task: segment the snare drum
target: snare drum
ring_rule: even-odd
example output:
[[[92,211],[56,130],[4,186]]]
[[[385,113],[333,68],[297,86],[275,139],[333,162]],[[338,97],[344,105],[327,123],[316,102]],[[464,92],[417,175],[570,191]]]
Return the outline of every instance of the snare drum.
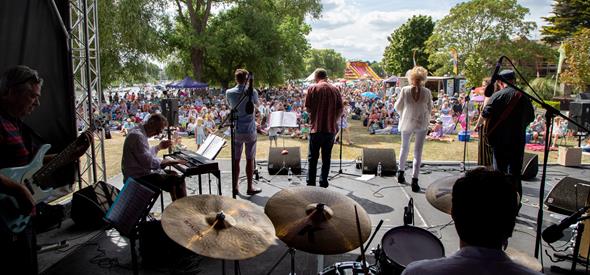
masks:
[[[373,266],[368,266],[368,274],[365,274],[363,271],[362,264],[359,262],[354,262],[350,261],[348,262],[343,262],[337,263],[324,269],[319,275],[373,275],[378,274]]]
[[[380,274],[388,275],[391,274],[401,274],[405,267],[412,262],[420,260],[440,258],[445,256],[444,247],[441,241],[429,231],[418,227],[410,226],[402,226],[393,228],[386,232],[381,242],[381,248],[376,255],[378,262]]]

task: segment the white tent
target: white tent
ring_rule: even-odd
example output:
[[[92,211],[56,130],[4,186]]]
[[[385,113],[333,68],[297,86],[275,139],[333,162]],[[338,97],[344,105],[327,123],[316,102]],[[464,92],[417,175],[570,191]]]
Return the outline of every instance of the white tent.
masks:
[[[316,72],[312,72],[305,80],[307,82],[313,82],[315,80],[315,76],[314,73]]]

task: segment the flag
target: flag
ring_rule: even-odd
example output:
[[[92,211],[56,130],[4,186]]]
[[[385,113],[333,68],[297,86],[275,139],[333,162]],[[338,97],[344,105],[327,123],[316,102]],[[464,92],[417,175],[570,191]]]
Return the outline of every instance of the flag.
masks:
[[[415,68],[416,66],[416,53],[417,49],[413,49],[413,64]]]
[[[457,51],[453,48],[450,49],[451,55],[451,57],[453,61],[453,71],[455,75],[458,75],[458,58]]]
[[[559,58],[557,70],[557,74],[559,74],[561,73],[562,65],[566,57],[566,53],[565,48],[563,42],[562,42],[558,50],[559,54]]]

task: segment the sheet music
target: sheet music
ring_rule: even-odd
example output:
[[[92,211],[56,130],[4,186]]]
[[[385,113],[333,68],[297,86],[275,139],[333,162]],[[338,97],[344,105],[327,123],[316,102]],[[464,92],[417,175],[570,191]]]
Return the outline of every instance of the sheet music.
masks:
[[[225,144],[227,142],[223,138],[213,134],[210,134],[199,148],[196,153],[208,159],[213,160],[214,160]]]
[[[111,223],[122,235],[127,236],[131,234],[133,230],[144,214],[151,201],[156,194],[156,192],[150,188],[138,182],[131,178],[129,178],[113,204],[105,216],[105,219]]]
[[[269,127],[273,128],[274,127],[295,128],[299,127],[297,123],[297,118],[295,113],[293,112],[275,111],[277,112],[272,112],[270,116]]]

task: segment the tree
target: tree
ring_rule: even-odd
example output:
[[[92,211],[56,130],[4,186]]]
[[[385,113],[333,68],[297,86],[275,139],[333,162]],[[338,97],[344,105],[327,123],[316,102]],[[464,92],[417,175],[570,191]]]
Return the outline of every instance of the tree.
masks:
[[[425,52],[424,42],[431,36],[434,26],[431,16],[418,15],[411,18],[393,32],[388,38],[389,44],[386,48],[383,57],[382,63],[386,72],[396,74],[402,74],[414,67],[414,55],[416,60],[416,64],[428,67],[428,56]]]
[[[588,87],[590,84],[590,28],[584,28],[570,39],[566,40],[564,44],[566,52],[565,71],[560,76],[562,82],[573,85],[578,92],[582,92],[587,91]]]
[[[381,62],[373,61],[375,62],[369,62],[371,68],[379,77],[384,78],[386,75],[385,71]]]
[[[312,49],[309,50],[305,59],[305,71],[309,74],[317,68],[325,68],[328,74],[331,78],[339,78],[343,77],[346,66],[346,61],[342,55],[333,49]]]
[[[106,88],[115,82],[144,82],[150,80],[150,72],[152,67],[150,59],[156,59],[162,55],[164,45],[161,34],[158,30],[164,11],[162,0],[102,0],[97,2],[99,6],[98,10],[100,51],[101,86]]]
[[[182,39],[175,39],[175,47],[188,52],[190,57],[192,71],[194,79],[202,80],[204,75],[204,71],[206,52],[209,48],[211,41],[217,38],[211,36],[212,32],[207,29],[214,24],[209,24],[210,19],[212,19],[211,10],[213,6],[225,3],[232,4],[229,9],[233,9],[237,6],[243,6],[251,4],[255,5],[261,4],[248,1],[212,0],[175,0],[177,11],[177,20],[176,33],[182,35]],[[321,12],[321,5],[319,0],[296,0],[292,1],[282,0],[266,0],[264,4],[271,10],[275,11],[279,14],[289,18],[297,18],[299,25],[303,23],[304,18],[308,15],[314,18],[318,18]]]
[[[484,51],[495,49],[489,46],[496,42],[503,43],[509,43],[510,39],[516,37],[526,37],[537,25],[533,22],[525,21],[524,17],[530,10],[518,4],[516,0],[473,0],[458,4],[451,9],[449,14],[436,23],[432,36],[426,41],[426,50],[429,55],[430,68],[436,75],[451,74],[453,70],[453,64],[450,55],[451,49],[457,50],[459,71],[465,73],[469,82],[473,85],[478,85],[481,80],[480,76],[491,70],[493,63],[485,62],[487,56],[498,57]]]
[[[542,27],[541,32],[543,36],[543,40],[549,43],[558,43],[569,37],[570,37],[582,28],[590,28],[590,1],[584,0],[556,0],[553,5],[553,15],[542,18],[550,24]]]

